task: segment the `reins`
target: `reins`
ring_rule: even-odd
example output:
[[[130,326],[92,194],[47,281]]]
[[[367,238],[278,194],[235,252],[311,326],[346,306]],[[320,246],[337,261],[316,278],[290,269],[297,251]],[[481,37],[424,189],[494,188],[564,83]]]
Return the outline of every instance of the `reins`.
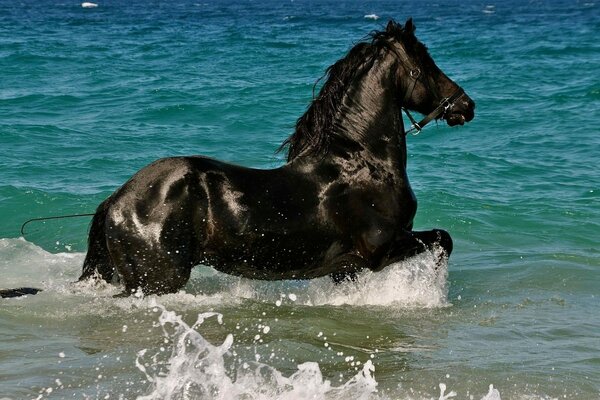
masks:
[[[454,93],[450,96],[441,100],[438,106],[420,121],[416,121],[409,111],[404,105],[412,95],[415,87],[422,74],[420,69],[412,64],[405,51],[399,52],[392,42],[388,42],[388,47],[398,58],[398,59],[409,67],[409,77],[411,78],[412,82],[404,97],[401,104],[401,108],[410,120],[411,124],[410,128],[405,131],[405,135],[409,133],[415,136],[419,134],[424,127],[430,122],[435,119],[445,115],[448,110],[453,107],[454,103],[465,94],[464,90],[459,86]]]

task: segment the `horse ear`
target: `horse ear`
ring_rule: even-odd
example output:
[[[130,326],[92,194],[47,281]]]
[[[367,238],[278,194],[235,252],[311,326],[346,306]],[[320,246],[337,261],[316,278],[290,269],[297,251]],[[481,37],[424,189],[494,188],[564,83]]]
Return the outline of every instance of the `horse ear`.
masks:
[[[408,33],[414,34],[416,28],[413,23],[412,17],[406,21],[404,29]]]
[[[394,20],[390,19],[386,27],[386,32],[388,33],[392,33],[395,29],[396,25],[397,25]]]

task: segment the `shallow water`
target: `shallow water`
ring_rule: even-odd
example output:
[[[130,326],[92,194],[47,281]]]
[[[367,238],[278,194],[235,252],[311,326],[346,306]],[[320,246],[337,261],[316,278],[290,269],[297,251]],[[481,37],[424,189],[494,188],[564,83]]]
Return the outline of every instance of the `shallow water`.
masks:
[[[37,286],[45,290],[37,296],[0,300],[0,398],[151,398],[294,399],[313,398],[416,399],[445,398],[453,390],[459,399],[600,398],[600,234],[599,114],[600,14],[595,1],[472,2],[302,1],[177,2],[99,1],[96,8],[82,8],[80,2],[8,1],[0,4],[0,287]],[[138,169],[159,157],[198,153],[249,166],[267,168],[282,164],[283,154],[274,154],[310,101],[314,81],[357,41],[392,17],[401,20],[414,16],[418,35],[443,71],[462,85],[477,104],[476,119],[463,127],[432,126],[409,140],[409,175],[419,203],[415,229],[444,228],[452,234],[456,247],[447,269],[435,270],[430,253],[360,278],[358,283],[334,287],[326,278],[309,282],[255,282],[226,276],[198,266],[184,292],[160,297],[113,299],[119,288],[73,285],[82,266],[89,218],[28,224],[25,241],[18,232],[22,222],[32,217],[89,212]],[[202,322],[194,325],[204,313],[219,313]]]

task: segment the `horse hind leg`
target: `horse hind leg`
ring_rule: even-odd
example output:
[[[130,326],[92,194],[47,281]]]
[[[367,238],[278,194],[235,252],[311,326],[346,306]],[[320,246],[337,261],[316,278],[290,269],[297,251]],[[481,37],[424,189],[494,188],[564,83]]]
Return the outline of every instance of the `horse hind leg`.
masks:
[[[194,263],[172,257],[167,253],[160,250],[146,247],[136,240],[132,240],[128,243],[135,246],[126,251],[118,246],[111,249],[117,263],[117,269],[124,287],[123,293],[119,297],[128,296],[140,290],[146,295],[154,294],[158,295],[177,292],[186,284],[189,278]]]
[[[191,270],[195,264],[193,237],[192,233],[184,229],[178,230],[176,236],[163,233],[158,241],[151,241],[141,232],[134,230],[128,230],[120,226],[109,226],[109,236],[108,245],[111,257],[114,261],[118,273],[124,286],[123,296],[127,296],[140,290],[145,294],[159,294],[174,293],[180,290],[189,280]]]
[[[188,282],[194,262],[184,260],[185,255],[179,252],[183,257],[171,257],[171,253],[160,250],[146,247],[134,239],[130,244],[139,243],[128,251],[124,251],[116,246],[110,254],[115,254],[115,259],[118,260],[117,268],[124,286],[124,292],[119,296],[128,296],[140,290],[146,295],[154,294],[158,295],[177,292]]]
[[[144,293],[155,294],[176,293],[186,285],[190,277],[191,271],[195,264],[185,250],[181,249],[164,253],[156,254],[156,258],[150,271],[145,277],[145,284],[143,288]]]

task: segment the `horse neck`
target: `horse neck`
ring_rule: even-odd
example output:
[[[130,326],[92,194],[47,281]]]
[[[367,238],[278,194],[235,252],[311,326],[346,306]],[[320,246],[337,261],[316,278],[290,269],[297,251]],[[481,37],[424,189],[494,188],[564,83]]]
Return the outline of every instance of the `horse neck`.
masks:
[[[390,165],[404,169],[406,165],[406,145],[403,125],[394,74],[396,60],[392,57],[386,57],[374,64],[372,68],[350,86],[343,97],[334,125],[335,129],[331,136],[330,151],[332,157],[372,159],[381,161],[385,160]],[[354,150],[343,151],[349,147]]]

